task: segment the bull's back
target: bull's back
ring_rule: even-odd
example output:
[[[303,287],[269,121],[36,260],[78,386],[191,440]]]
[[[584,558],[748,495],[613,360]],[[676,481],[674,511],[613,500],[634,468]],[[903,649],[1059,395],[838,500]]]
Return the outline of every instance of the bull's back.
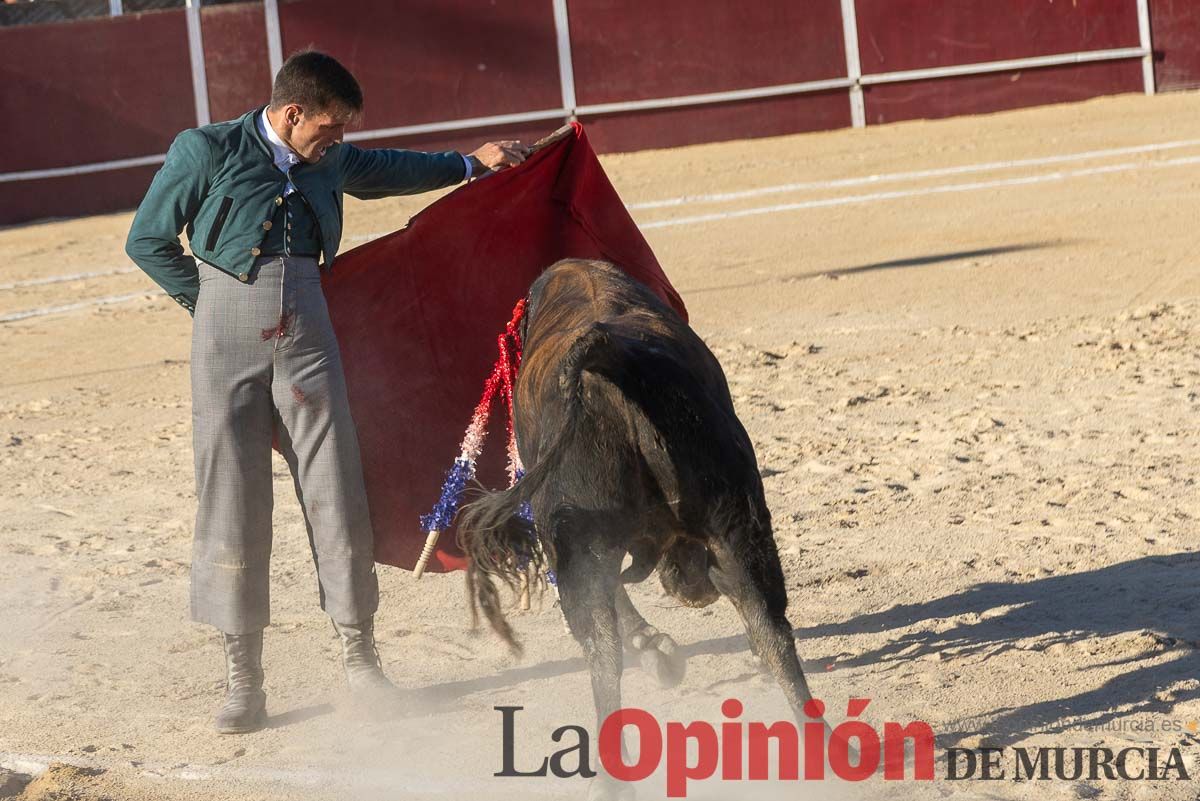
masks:
[[[650,428],[639,438],[660,443],[677,471],[677,482],[684,485],[698,481],[702,492],[713,492],[724,482],[732,492],[742,492],[759,477],[748,436],[736,417],[722,368],[704,343],[676,313],[648,289],[613,266],[602,262],[568,261],[551,266],[535,283],[530,294],[530,315],[518,388],[518,408],[526,411],[526,425],[561,423],[562,369],[573,347],[597,328],[604,330],[605,346],[585,367],[588,373],[612,384]]]
[[[686,365],[692,382],[728,401],[728,388],[719,364],[703,342],[675,312],[648,289],[613,265],[601,261],[563,260],[548,268],[531,287],[529,321],[522,360],[522,381],[527,391],[557,390],[558,370],[577,341],[600,325],[607,331],[625,359],[639,363],[665,360]]]
[[[677,313],[642,284],[607,262],[565,259],[548,268],[530,288],[530,323],[525,344],[525,357],[552,363],[564,358],[574,341],[599,324],[630,342],[641,343],[645,349],[690,361],[693,367],[724,386],[723,372],[709,350]]]

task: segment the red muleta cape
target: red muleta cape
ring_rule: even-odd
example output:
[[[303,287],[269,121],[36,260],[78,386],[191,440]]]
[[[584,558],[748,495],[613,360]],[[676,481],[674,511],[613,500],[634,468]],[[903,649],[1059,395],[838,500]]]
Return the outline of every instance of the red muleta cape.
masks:
[[[598,258],[616,263],[655,292],[686,318],[686,309],[603,171],[580,125],[574,123],[572,134],[534,154],[524,164],[463,186],[422,211],[403,229],[344,253],[322,281],[343,361],[352,413],[356,423],[378,562],[412,569],[425,541],[418,520],[437,502],[445,473],[458,455],[462,437],[496,357],[496,342],[517,303],[544,268],[563,258]],[[504,430],[506,414],[497,402],[476,477],[487,487],[506,487]],[[427,570],[441,572],[466,566],[452,531],[444,532]]]

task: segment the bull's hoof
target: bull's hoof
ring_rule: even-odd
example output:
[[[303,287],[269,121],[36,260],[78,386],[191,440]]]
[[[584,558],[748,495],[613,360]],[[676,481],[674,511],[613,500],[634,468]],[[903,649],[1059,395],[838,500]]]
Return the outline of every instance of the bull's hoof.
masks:
[[[653,676],[662,688],[668,689],[678,686],[682,681],[686,672],[686,658],[676,643],[669,635],[660,632],[652,626],[646,625],[628,638],[627,645],[638,653],[641,666],[646,672]]]
[[[588,801],[634,801],[636,795],[633,785],[615,780],[603,772],[591,779],[588,794]]]

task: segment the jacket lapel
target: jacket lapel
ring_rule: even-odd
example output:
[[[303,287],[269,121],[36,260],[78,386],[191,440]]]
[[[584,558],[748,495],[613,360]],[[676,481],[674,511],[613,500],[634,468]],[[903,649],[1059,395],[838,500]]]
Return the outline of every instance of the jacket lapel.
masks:
[[[257,120],[261,115],[267,106],[264,105],[243,115],[241,123],[246,135],[253,141],[257,143],[259,150],[265,155],[267,159],[273,163],[273,157],[271,149],[268,142],[264,139],[257,125]]]

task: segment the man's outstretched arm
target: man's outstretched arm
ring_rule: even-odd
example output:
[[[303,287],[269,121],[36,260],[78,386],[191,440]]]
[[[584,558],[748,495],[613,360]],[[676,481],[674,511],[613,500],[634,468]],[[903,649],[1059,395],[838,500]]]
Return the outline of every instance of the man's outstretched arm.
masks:
[[[404,194],[413,194],[452,185],[487,171],[507,168],[521,163],[529,154],[529,149],[514,140],[485,144],[466,157],[454,151],[434,153],[394,149],[362,149],[345,143],[340,147],[345,192],[361,199],[369,199]]]

